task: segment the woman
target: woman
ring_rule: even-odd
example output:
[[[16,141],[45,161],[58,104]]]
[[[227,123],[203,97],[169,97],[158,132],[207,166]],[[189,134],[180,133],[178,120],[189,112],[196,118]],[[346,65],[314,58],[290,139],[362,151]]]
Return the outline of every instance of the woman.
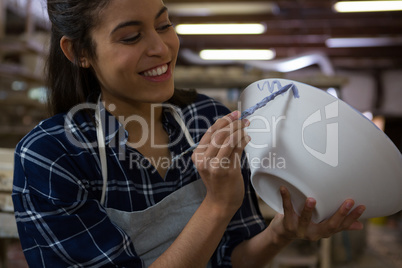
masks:
[[[40,124],[20,142],[16,150],[13,200],[20,238],[27,261],[32,267],[98,267],[102,266],[125,267],[260,267],[266,264],[285,246],[295,239],[316,240],[342,230],[354,230],[363,228],[358,219],[365,209],[362,205],[351,211],[353,200],[347,200],[331,218],[319,224],[310,223],[316,200],[308,198],[300,218],[293,210],[289,193],[285,188],[281,188],[285,215],[277,215],[266,228],[257,208],[256,198],[249,180],[249,173],[244,161],[239,160],[245,146],[250,140],[243,129],[250,123],[246,120],[239,120],[239,112],[230,113],[226,108],[208,97],[174,89],[173,76],[179,45],[166,8],[161,0],[63,0],[48,0],[48,13],[53,26],[48,69],[48,80],[51,91],[50,102],[54,116]],[[199,145],[192,154],[185,155],[172,163],[173,158],[199,140]]]

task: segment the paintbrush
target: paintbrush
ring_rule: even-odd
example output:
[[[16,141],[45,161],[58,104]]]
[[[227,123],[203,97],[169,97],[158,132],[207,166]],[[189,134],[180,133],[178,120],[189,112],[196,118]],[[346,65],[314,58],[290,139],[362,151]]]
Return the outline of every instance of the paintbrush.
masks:
[[[282,94],[286,92],[291,88],[295,99],[296,98],[299,98],[299,93],[297,87],[292,83],[282,87],[277,91],[266,97],[255,105],[247,109],[242,112],[239,119],[237,120],[241,120],[251,115],[257,110],[267,105],[267,103],[275,99],[277,96]],[[199,141],[184,151],[180,154],[175,156],[172,160],[172,163],[186,154],[191,152],[199,145]]]

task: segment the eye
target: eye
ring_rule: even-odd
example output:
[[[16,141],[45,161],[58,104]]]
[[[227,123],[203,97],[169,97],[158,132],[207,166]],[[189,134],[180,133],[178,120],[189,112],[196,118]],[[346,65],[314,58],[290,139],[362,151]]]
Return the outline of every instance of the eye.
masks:
[[[162,32],[173,26],[174,25],[170,23],[165,25],[164,25],[158,28],[157,27],[157,31]]]
[[[141,34],[138,34],[132,37],[121,40],[121,42],[126,43],[133,43],[137,41],[141,36]]]

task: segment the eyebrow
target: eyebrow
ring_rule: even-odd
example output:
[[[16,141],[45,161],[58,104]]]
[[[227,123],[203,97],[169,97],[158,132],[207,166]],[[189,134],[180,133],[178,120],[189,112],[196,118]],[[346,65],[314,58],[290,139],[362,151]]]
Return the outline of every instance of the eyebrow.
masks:
[[[140,21],[127,21],[119,24],[111,31],[110,35],[111,35],[118,30],[125,27],[132,26],[137,26],[142,24],[142,22]],[[163,6],[156,15],[155,18],[156,19],[157,19],[168,10],[166,6]]]

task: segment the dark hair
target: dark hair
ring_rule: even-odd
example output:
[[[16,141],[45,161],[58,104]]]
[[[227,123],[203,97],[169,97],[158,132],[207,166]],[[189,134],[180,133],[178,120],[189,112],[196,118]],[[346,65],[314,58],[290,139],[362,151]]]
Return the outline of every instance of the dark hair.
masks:
[[[87,101],[90,96],[99,94],[100,90],[100,86],[92,70],[80,67],[79,60],[79,56],[85,51],[87,57],[96,58],[96,46],[92,40],[90,33],[94,26],[97,19],[96,12],[100,12],[101,8],[107,4],[109,0],[67,0],[63,1],[57,0],[47,0],[47,8],[51,25],[51,32],[50,49],[46,67],[47,77],[46,79],[49,90],[48,100],[50,113],[53,115],[59,113],[66,112],[76,105]],[[71,62],[64,54],[60,46],[60,39],[65,36],[72,40],[72,48],[74,55],[74,62]]]
[[[85,102],[95,102],[100,93],[100,85],[92,69],[84,68],[80,67],[79,57],[84,53],[89,59],[96,59],[96,46],[91,37],[91,32],[99,20],[99,13],[106,7],[110,0],[47,0],[47,8],[51,24],[51,33],[50,50],[46,66],[46,71],[47,75],[46,80],[49,91],[48,99],[50,114],[55,114],[68,112],[73,107],[78,104]],[[188,104],[194,101],[196,96],[196,91],[191,91],[175,90],[174,96],[168,101],[174,104],[181,106]],[[64,54],[60,47],[60,39],[65,36],[72,40],[72,48],[74,55],[74,62],[71,62]]]

